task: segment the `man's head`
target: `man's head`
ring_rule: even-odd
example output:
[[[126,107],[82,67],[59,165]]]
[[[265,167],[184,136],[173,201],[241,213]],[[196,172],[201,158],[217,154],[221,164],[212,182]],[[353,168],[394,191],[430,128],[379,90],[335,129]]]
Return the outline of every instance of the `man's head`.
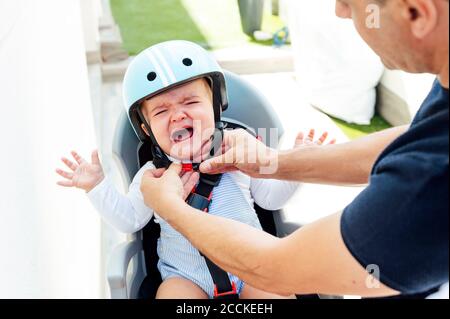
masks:
[[[399,69],[414,73],[428,73],[441,74],[443,68],[448,68],[448,9],[448,0],[336,0],[336,16],[353,19],[356,28],[362,37],[368,44],[381,58],[386,67],[393,69]],[[370,24],[371,15],[379,15],[379,25]]]
[[[141,105],[141,110],[158,144],[165,153],[180,160],[190,160],[199,161],[208,155],[211,145],[210,138],[215,128],[212,92],[208,79],[202,78],[187,83],[164,92],[151,98],[144,100]],[[148,136],[149,134],[143,123],[141,127]]]

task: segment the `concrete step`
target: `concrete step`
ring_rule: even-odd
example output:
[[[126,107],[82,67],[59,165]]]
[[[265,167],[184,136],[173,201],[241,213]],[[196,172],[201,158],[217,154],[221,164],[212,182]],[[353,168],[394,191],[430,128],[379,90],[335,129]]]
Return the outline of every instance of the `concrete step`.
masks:
[[[99,32],[100,34],[100,49],[102,61],[108,63],[113,63],[120,62],[128,58],[128,54],[123,48],[123,43],[119,28],[116,24],[111,24],[100,28]]]

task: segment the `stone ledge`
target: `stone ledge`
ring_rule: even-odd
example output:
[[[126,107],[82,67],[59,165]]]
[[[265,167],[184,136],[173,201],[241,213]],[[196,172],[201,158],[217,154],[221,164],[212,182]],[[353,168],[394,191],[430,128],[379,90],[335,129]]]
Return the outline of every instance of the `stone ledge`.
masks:
[[[111,63],[116,62],[120,62],[128,58],[128,54],[123,48],[123,44],[122,39],[118,25],[109,25],[108,27],[104,27],[100,28],[100,46],[101,58],[103,62]]]
[[[293,55],[290,49],[277,49],[269,47],[258,47],[230,48],[214,51],[213,54],[223,69],[239,74],[252,74],[267,73],[290,72],[294,72],[294,60]],[[122,79],[130,62],[133,57],[129,57],[113,63],[103,63],[102,68],[103,79],[106,81],[117,81]]]
[[[243,47],[221,49],[213,52],[213,54],[221,66],[225,69],[238,74],[253,74],[264,73],[287,72],[294,72],[294,61],[293,54],[290,47],[277,48],[253,45]]]

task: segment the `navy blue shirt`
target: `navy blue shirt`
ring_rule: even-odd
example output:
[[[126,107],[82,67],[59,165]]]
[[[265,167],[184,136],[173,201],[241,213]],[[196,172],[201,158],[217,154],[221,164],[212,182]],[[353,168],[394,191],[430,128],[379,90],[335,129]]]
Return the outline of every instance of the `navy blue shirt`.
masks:
[[[341,232],[347,248],[363,267],[370,265],[377,265],[380,273],[380,282],[404,294],[414,294],[427,291],[449,281],[449,205],[448,201],[449,183],[448,169],[449,165],[449,92],[436,81],[430,93],[419,110],[408,131],[386,148],[377,160],[371,173],[369,186],[344,210],[341,221]]]

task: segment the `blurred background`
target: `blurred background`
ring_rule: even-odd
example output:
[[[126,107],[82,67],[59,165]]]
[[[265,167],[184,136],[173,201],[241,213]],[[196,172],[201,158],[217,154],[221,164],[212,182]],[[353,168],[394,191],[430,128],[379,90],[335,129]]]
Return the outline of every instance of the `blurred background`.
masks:
[[[118,118],[123,109],[121,83],[126,68],[133,56],[150,45],[166,40],[181,39],[193,41],[210,50],[223,68],[240,75],[261,91],[273,106],[285,126],[284,147],[290,147],[297,132],[312,129],[327,131],[341,143],[391,126],[409,123],[431,87],[434,77],[386,70],[379,60],[357,35],[350,21],[339,20],[334,15],[334,1],[252,0],[0,0],[0,94],[1,100],[0,135],[2,150],[0,170],[0,298],[109,298],[109,292],[105,274],[109,255],[116,245],[126,240],[128,235],[121,234],[102,221],[82,191],[57,187],[55,168],[61,167],[60,158],[75,149],[88,158],[92,149],[99,148],[104,170],[122,192],[128,188],[116,166],[112,152],[112,142]],[[302,225],[344,208],[363,188],[304,185],[284,210],[282,220]]]

